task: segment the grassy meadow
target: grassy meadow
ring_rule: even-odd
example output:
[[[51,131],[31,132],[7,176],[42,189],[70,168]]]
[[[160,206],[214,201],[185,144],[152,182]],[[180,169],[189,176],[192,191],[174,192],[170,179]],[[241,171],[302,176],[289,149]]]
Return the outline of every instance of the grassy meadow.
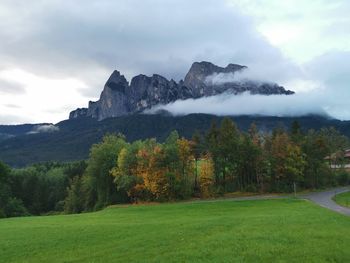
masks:
[[[350,218],[317,206],[307,201],[294,199],[281,199],[279,200],[233,201],[228,200],[222,201],[194,202],[153,205],[136,205],[111,207],[99,212],[81,214],[0,219],[0,262],[350,262]]]
[[[350,207],[350,191],[348,192],[343,193],[336,195],[337,196],[333,199],[340,205],[346,207]]]

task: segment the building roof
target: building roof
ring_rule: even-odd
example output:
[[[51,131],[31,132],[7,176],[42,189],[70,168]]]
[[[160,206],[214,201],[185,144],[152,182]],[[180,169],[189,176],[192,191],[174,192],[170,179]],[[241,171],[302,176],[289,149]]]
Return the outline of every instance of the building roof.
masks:
[[[345,150],[345,152],[344,157],[349,158],[350,158],[350,149],[349,149]]]
[[[340,151],[333,153],[329,156],[327,156],[323,159],[329,160],[332,159],[336,159],[342,157],[341,155],[343,153]],[[344,152],[344,156],[343,157],[346,158],[350,158],[350,149],[346,149]]]

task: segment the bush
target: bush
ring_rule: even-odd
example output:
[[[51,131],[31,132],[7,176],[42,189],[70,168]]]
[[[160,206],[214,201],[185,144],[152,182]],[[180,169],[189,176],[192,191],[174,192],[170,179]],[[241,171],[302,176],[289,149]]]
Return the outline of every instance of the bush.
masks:
[[[3,209],[0,208],[0,218],[5,218],[6,216],[3,210]]]
[[[251,185],[246,186],[244,190],[246,191],[244,192],[249,192],[253,193],[258,192],[257,187],[257,186],[253,184],[249,184]]]
[[[27,210],[24,206],[22,201],[16,198],[10,198],[5,208],[5,213],[7,217],[13,217],[26,216],[30,215]]]
[[[348,172],[344,170],[341,170],[336,172],[336,179],[338,184],[341,185],[348,185],[350,182],[350,176],[349,172]]]

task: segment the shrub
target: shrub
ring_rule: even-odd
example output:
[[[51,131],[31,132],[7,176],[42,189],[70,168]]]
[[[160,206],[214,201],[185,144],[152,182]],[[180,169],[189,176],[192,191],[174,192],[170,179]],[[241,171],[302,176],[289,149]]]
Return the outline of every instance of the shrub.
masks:
[[[344,170],[341,170],[336,172],[336,179],[338,184],[341,185],[348,185],[350,182],[350,176],[349,172],[348,172]]]
[[[7,217],[11,217],[26,216],[30,215],[27,210],[24,206],[22,201],[16,198],[10,198],[5,208],[5,213]]]

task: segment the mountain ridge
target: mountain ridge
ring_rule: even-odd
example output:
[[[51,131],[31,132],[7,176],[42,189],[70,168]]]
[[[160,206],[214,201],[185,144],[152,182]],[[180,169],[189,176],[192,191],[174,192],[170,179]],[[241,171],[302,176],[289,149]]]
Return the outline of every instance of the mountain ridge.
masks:
[[[183,80],[177,82],[173,79],[169,80],[162,76],[157,74],[150,76],[140,74],[132,78],[129,84],[124,75],[117,70],[113,71],[106,83],[98,101],[90,101],[87,108],[79,108],[69,113],[69,119],[85,117],[91,117],[100,120],[112,117],[117,117],[136,113],[140,113],[159,104],[167,104],[179,100],[194,99],[203,97],[214,96],[226,92],[237,94],[248,92],[252,94],[273,95],[271,94],[290,95],[295,93],[274,83],[266,82],[261,83],[250,80],[242,81],[234,81],[223,83],[208,83],[207,78],[215,74],[232,74],[233,76],[239,72],[246,70],[247,66],[240,65],[231,63],[224,67],[217,66],[210,62],[203,61],[201,62],[194,62]]]
[[[61,161],[61,162],[85,159],[88,157],[90,148],[94,143],[98,143],[105,134],[110,133],[123,133],[128,141],[133,141],[141,139],[156,138],[160,141],[164,141],[171,131],[177,130],[182,137],[191,138],[192,134],[197,130],[204,134],[209,128],[214,120],[218,125],[224,117],[206,114],[191,114],[183,116],[179,116],[136,114],[112,118],[109,118],[99,121],[97,119],[86,117],[62,121],[54,125],[58,128],[56,132],[50,132],[31,134],[26,133],[15,137],[0,141],[0,159],[10,165],[16,167],[21,167],[35,163],[49,161]],[[294,117],[252,116],[229,116],[237,125],[242,131],[247,131],[251,123],[255,122],[260,132],[270,132],[273,128],[282,126],[288,129],[295,120],[299,122],[301,126],[304,130],[313,129],[317,130],[323,127],[328,127],[333,126],[345,135],[350,136],[350,121],[342,121],[321,116],[309,115],[310,116]]]
[[[37,132],[40,127],[45,127],[53,125],[54,124],[48,123],[39,123],[31,124],[27,123],[25,124],[5,125],[0,125],[0,141],[4,140],[18,136]]]

